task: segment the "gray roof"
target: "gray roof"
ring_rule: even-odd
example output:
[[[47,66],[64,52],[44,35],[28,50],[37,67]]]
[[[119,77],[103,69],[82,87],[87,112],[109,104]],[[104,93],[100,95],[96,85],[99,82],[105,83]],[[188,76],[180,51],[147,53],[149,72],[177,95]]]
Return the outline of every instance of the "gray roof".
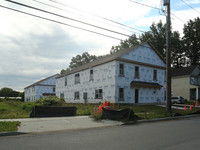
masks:
[[[55,76],[59,76],[59,74],[56,74],[51,76],[36,82],[24,88],[24,89],[37,85],[42,85],[40,83],[51,78]]]
[[[74,69],[67,72],[62,75],[56,78],[60,78],[65,76],[71,74],[87,69],[109,62],[113,61],[122,56],[134,50],[135,50],[141,46],[146,45],[144,44],[148,44],[156,53],[163,61],[165,63],[164,59],[163,58],[157,50],[153,47],[151,43],[147,42],[144,42],[144,43],[132,46],[132,47],[125,49],[119,51],[113,54],[105,56],[105,57],[100,58],[88,63],[82,65],[77,67]]]
[[[191,74],[197,66],[197,65],[193,66],[185,67],[174,69],[173,69],[171,74],[173,74],[170,76],[174,77],[181,76],[191,75]]]

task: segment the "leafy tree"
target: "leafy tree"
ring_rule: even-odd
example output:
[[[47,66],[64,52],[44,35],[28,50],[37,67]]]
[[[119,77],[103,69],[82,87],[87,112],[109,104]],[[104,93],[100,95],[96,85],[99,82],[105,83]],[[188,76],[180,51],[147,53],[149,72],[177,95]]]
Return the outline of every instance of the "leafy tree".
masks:
[[[193,20],[189,20],[184,26],[183,31],[184,34],[183,39],[185,49],[185,53],[186,55],[190,60],[191,65],[194,65],[199,64],[200,60],[200,29],[200,18],[198,17]]]
[[[5,87],[1,89],[0,92],[0,97],[18,97],[20,93],[21,92],[15,91],[14,90],[10,88]]]
[[[120,45],[116,46],[112,46],[111,51],[110,49],[110,54],[112,54],[118,51],[123,49],[128,48],[134,45],[139,44],[138,38],[137,38],[135,34],[134,33],[131,37],[124,41],[120,41]]]
[[[151,42],[158,52],[165,58],[166,54],[166,31],[165,24],[161,23],[163,22],[161,21],[158,23],[156,25],[154,21],[150,27],[150,31],[148,32],[143,33],[140,37],[140,41],[142,42],[146,42],[147,41]]]
[[[82,55],[78,55],[72,58],[70,63],[69,68],[68,67],[65,71],[64,69],[61,70],[61,74],[65,74],[64,73],[73,69],[84,64],[91,62],[98,58],[98,57],[94,55],[90,55],[88,52],[84,52]]]

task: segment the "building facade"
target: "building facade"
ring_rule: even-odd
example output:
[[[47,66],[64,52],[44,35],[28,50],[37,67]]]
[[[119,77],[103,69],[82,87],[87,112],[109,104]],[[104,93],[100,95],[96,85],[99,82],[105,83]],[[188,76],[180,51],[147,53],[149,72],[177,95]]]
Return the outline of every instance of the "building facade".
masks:
[[[45,97],[51,95],[56,95],[56,78],[60,75],[58,74],[51,76],[47,78],[41,80],[29,86],[24,89],[24,101],[29,101],[33,102],[37,100],[41,97]]]
[[[198,66],[193,66],[180,68],[172,70],[172,90],[173,96],[181,96],[188,100],[195,100],[200,99],[200,66],[196,65]]]
[[[163,59],[155,49],[151,45],[147,43],[143,43],[142,45],[138,45],[128,49],[122,50],[113,54],[94,61],[76,68],[57,78],[56,81],[56,95],[61,98],[64,98],[66,102],[75,103],[83,103],[87,102],[92,103],[97,103],[106,101],[110,101],[112,103],[151,103],[164,102],[165,84],[165,65],[166,65]]]

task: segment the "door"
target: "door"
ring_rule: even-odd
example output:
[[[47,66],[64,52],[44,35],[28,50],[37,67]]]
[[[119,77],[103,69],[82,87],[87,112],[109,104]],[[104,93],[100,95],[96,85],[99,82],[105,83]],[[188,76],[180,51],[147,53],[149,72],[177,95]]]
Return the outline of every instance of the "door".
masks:
[[[87,92],[84,92],[83,95],[84,102],[87,103]]]
[[[135,103],[138,103],[139,99],[139,90],[137,89],[135,89]]]

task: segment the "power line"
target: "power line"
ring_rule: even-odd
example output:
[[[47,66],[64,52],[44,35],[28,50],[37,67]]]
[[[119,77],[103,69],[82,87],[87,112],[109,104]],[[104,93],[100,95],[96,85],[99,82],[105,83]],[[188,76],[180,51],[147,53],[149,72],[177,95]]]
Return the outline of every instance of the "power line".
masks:
[[[77,10],[91,15],[105,20],[110,22],[118,24],[122,26],[124,26],[131,29],[139,31],[144,33],[145,31],[135,28],[129,26],[118,22],[114,21],[110,19],[108,19],[104,17],[94,14],[90,12],[85,11],[71,6],[61,2],[54,0],[48,0],[50,1],[58,4],[64,6]]]
[[[137,4],[140,5],[151,8],[155,9],[160,11],[160,10],[164,12],[166,12],[166,11],[157,7],[152,6],[138,2],[137,1],[129,0],[129,1]],[[185,23],[185,21],[181,19],[172,13],[170,14],[172,15],[176,18]]]
[[[120,29],[133,33],[137,34],[139,34],[135,32],[121,27],[107,23],[104,22],[90,17],[77,13],[69,11],[70,10],[63,9],[59,7],[53,6],[53,5],[38,1],[39,0],[32,0],[34,1],[41,4],[54,8],[67,12],[74,14],[75,14],[82,17],[91,19],[92,20],[106,24]]]
[[[74,28],[82,30],[93,33],[107,37],[118,40],[122,41],[124,40],[115,37],[104,34],[90,30],[86,29],[71,25],[58,21],[51,19],[36,15],[22,11],[8,7],[0,5],[0,7],[14,11],[25,14],[31,16],[42,19],[46,20],[60,24],[68,26]]]
[[[54,13],[41,9],[34,7],[24,4],[14,1],[10,0],[4,0],[18,5],[19,5],[33,9],[47,13],[53,15],[63,18],[71,20],[77,22],[87,25],[97,28],[111,32],[125,36],[130,37],[129,35],[122,33],[112,30],[108,29],[98,26],[91,24],[78,20],[64,16]]]
[[[198,13],[200,14],[200,12],[195,9],[183,0],[181,0],[181,1],[194,10]]]

